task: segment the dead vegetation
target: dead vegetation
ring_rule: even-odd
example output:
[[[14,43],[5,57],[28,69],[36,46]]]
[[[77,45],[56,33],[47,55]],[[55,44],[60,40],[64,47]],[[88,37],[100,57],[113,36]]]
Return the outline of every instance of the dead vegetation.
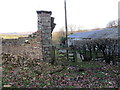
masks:
[[[63,66],[58,64],[54,65],[52,65],[49,63],[45,62],[35,59],[26,58],[21,56],[17,56],[10,54],[2,54],[3,64],[3,81],[2,83],[4,88],[8,86],[12,88],[48,88],[52,87],[67,88],[107,88],[118,88],[119,82],[118,77],[119,79],[119,67],[117,66],[110,66],[109,64],[105,64],[94,62],[81,62],[72,63],[74,62],[69,62],[69,65]]]

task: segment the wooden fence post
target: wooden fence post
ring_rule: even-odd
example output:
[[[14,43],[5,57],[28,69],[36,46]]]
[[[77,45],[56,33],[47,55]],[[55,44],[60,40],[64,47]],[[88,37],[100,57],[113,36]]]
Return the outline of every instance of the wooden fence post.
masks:
[[[51,55],[52,59],[51,64],[53,65],[55,62],[55,58],[56,60],[55,55],[55,46],[52,46],[52,50]]]

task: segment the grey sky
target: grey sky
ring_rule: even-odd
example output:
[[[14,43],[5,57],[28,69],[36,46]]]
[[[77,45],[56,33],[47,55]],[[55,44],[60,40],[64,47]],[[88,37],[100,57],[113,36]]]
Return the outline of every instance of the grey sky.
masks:
[[[57,31],[64,26],[64,0],[0,0],[0,32],[22,32],[33,31],[37,31],[37,17],[36,10],[45,10],[52,11],[52,16],[55,17],[56,29],[55,27],[54,31]],[[120,0],[66,0],[67,2],[67,10],[68,20],[68,24],[71,24],[81,26],[82,29],[89,29],[99,27],[105,27],[108,22],[112,20],[114,20],[118,18],[118,1]]]

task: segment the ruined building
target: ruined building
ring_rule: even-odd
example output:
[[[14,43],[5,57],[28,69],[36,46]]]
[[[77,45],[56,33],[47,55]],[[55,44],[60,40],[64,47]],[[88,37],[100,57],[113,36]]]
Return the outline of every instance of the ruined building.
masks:
[[[11,53],[11,54],[20,56],[27,57],[34,59],[40,59],[46,61],[51,60],[51,56],[52,44],[52,32],[55,26],[54,19],[55,18],[51,17],[52,12],[50,11],[37,11],[38,21],[38,28],[37,32],[33,33],[34,34],[27,36],[29,37],[21,37],[17,39],[13,39],[3,40],[2,43],[3,53]]]
[[[54,19],[55,18],[51,17],[52,12],[50,11],[37,11],[38,19],[38,30],[40,33],[40,42],[41,46],[40,44],[42,51],[42,55],[44,60],[48,60],[51,59],[51,55],[52,45],[52,32],[55,26]]]

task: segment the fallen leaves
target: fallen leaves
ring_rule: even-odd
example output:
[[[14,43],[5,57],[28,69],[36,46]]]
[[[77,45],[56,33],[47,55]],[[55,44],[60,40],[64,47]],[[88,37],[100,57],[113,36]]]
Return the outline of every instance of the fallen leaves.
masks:
[[[119,67],[111,66],[107,64],[98,63],[94,62],[85,62],[81,65],[71,66],[73,65],[67,66],[64,69],[62,65],[58,65],[54,66],[50,64],[45,62],[35,61],[36,60],[32,61],[29,60],[29,62],[26,62],[25,65],[22,66],[18,65],[17,61],[15,62],[5,61],[8,63],[4,63],[3,66],[3,81],[2,83],[4,87],[16,87],[21,88],[19,87],[32,88],[37,88],[35,87],[44,88],[52,87],[67,88],[118,88],[119,82],[115,80],[117,80],[120,76],[119,69]],[[35,70],[38,72],[42,72],[40,73],[36,73]],[[94,66],[94,64],[98,64]],[[49,73],[53,72],[52,73],[52,74]],[[16,67],[15,65],[16,62]]]

